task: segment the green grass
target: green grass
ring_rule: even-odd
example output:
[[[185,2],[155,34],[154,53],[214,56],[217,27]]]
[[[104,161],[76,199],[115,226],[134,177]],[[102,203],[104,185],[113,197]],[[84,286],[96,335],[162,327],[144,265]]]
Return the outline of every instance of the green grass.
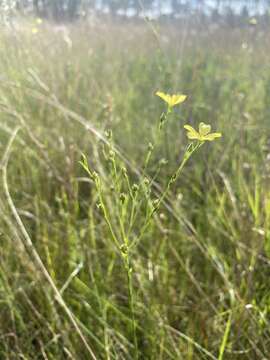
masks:
[[[19,31],[2,33],[0,52],[0,147],[1,151],[0,224],[0,359],[188,359],[268,359],[270,355],[269,311],[270,307],[269,277],[270,271],[269,107],[270,103],[269,32],[268,28],[217,29],[155,24],[155,31],[146,23],[115,24],[108,22],[92,26],[86,24],[70,25],[66,34],[44,23],[37,34],[31,34],[31,24],[24,23]],[[188,142],[183,126],[188,123],[196,128],[201,121],[212,124],[213,130],[223,132],[223,138],[202,146],[188,161],[176,181],[172,183],[155,212],[153,210],[182,159]],[[188,100],[174,109],[161,133],[159,129],[160,116],[166,106],[154,93],[158,90],[188,94]],[[82,152],[86,157],[91,177],[81,166]]]

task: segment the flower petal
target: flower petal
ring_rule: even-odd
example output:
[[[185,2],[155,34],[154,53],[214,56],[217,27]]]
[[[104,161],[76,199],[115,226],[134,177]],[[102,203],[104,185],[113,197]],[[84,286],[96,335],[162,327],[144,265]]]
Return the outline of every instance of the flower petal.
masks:
[[[187,137],[190,139],[197,139],[199,140],[201,138],[199,133],[192,127],[189,125],[184,125],[184,128],[188,131],[187,133]]]
[[[172,96],[172,106],[174,106],[185,101],[187,97],[186,95],[182,94],[176,94]]]
[[[202,122],[199,125],[199,132],[201,136],[204,136],[210,133],[211,129],[211,125],[206,124]]]
[[[212,141],[216,139],[217,138],[223,137],[222,136],[222,134],[220,133],[213,133],[203,136],[203,140],[210,141]]]
[[[191,131],[196,131],[192,126],[188,125],[184,125],[184,128],[187,130],[193,132]]]
[[[156,94],[158,96],[162,99],[169,104],[170,102],[170,95],[164,93],[159,91],[157,91]]]
[[[200,133],[194,132],[187,132],[187,137],[192,140],[198,139],[196,140],[201,140],[201,138],[199,134]]]

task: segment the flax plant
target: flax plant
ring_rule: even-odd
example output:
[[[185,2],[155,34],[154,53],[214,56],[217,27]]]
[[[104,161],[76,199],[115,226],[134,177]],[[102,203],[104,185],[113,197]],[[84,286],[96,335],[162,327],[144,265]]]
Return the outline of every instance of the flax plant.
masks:
[[[142,239],[154,215],[159,209],[161,205],[166,199],[172,186],[179,178],[185,165],[194,153],[199,150],[205,141],[211,141],[221,136],[221,133],[216,133],[210,134],[211,126],[201,123],[198,132],[188,125],[183,126],[188,130],[187,136],[191,141],[187,146],[180,162],[174,173],[169,177],[165,188],[153,202],[151,199],[151,194],[153,190],[158,172],[153,177],[149,179],[146,172],[148,164],[155,148],[153,144],[148,144],[148,151],[145,158],[141,181],[137,184],[131,185],[131,176],[116,155],[113,144],[111,131],[108,134],[108,145],[105,154],[111,165],[111,173],[113,181],[111,188],[118,197],[118,203],[117,220],[118,228],[111,219],[116,215],[110,213],[109,206],[106,202],[104,194],[106,185],[101,177],[97,172],[90,170],[87,158],[82,153],[81,165],[88,174],[95,185],[98,196],[98,202],[97,206],[100,210],[108,227],[111,236],[111,240],[121,257],[126,274],[127,282],[129,305],[132,322],[132,328],[134,352],[134,359],[138,359],[140,355],[138,347],[136,311],[135,307],[136,297],[134,286],[133,271],[134,273],[132,253],[134,253],[134,249]],[[167,105],[167,111],[160,116],[159,132],[164,131],[164,127],[173,107],[186,101],[186,95],[181,94],[169,95],[162,92],[157,92],[156,95],[163,99]],[[146,206],[146,212],[144,218],[144,222],[136,236],[131,240],[131,229],[135,227],[138,213],[142,211]]]

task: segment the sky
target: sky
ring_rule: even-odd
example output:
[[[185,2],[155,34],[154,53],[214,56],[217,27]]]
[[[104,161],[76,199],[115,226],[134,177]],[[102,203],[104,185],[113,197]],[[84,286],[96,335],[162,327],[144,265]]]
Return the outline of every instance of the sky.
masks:
[[[170,14],[172,11],[170,4],[171,0],[160,0],[160,2],[156,0],[156,9],[152,10],[147,13],[147,15],[151,16],[159,15],[159,13],[160,9],[158,4],[161,4],[163,14]],[[213,12],[211,11],[216,8],[216,0],[204,0],[205,8],[209,13]],[[255,9],[250,6],[249,9],[250,15],[252,15],[255,13],[261,13],[265,12],[265,7],[261,4]],[[242,9],[243,5],[239,1],[235,2],[231,1],[231,4],[233,4],[234,11],[237,13],[240,13]],[[192,6],[192,2],[194,5],[198,2],[195,0],[189,0],[189,2]],[[141,0],[141,1],[143,5],[144,0]],[[223,9],[227,6],[224,4]]]
[[[216,8],[216,0],[204,0],[205,7],[209,9],[207,10],[210,12],[214,9]],[[235,2],[231,1],[231,5],[233,5],[234,11],[239,13],[240,12],[241,12],[243,5],[242,6],[241,2]],[[251,5],[248,10],[252,13],[253,12],[261,13],[265,11],[265,5],[264,7],[261,3],[256,9],[253,9]],[[171,12],[171,9],[169,5],[170,1],[163,0],[161,3],[163,4],[163,11],[169,13]],[[194,3],[195,4],[198,2],[190,0],[190,4]],[[224,9],[226,6],[226,2],[224,5]],[[248,2],[246,2],[247,4],[248,6]]]

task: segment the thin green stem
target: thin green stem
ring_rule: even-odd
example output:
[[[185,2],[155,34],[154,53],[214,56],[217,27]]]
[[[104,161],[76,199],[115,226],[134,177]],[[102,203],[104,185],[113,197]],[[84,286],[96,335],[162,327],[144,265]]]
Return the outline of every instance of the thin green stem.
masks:
[[[127,253],[123,257],[124,262],[127,275],[128,289],[129,305],[131,314],[132,322],[132,328],[134,347],[134,359],[137,360],[139,357],[138,345],[137,334],[137,328],[135,316],[134,297],[133,284],[132,271],[133,271],[130,260],[129,249],[127,249]]]
[[[145,231],[149,225],[154,214],[159,208],[161,204],[167,196],[172,184],[178,179],[185,165],[189,159],[194,153],[196,151],[203,145],[203,142],[198,142],[194,145],[193,143],[189,144],[185,152],[182,160],[179,166],[176,171],[170,178],[164,191],[161,195],[157,202],[150,213],[146,218],[145,224],[144,224],[140,233],[137,239],[133,241],[131,245],[132,247],[136,245],[141,239]]]

